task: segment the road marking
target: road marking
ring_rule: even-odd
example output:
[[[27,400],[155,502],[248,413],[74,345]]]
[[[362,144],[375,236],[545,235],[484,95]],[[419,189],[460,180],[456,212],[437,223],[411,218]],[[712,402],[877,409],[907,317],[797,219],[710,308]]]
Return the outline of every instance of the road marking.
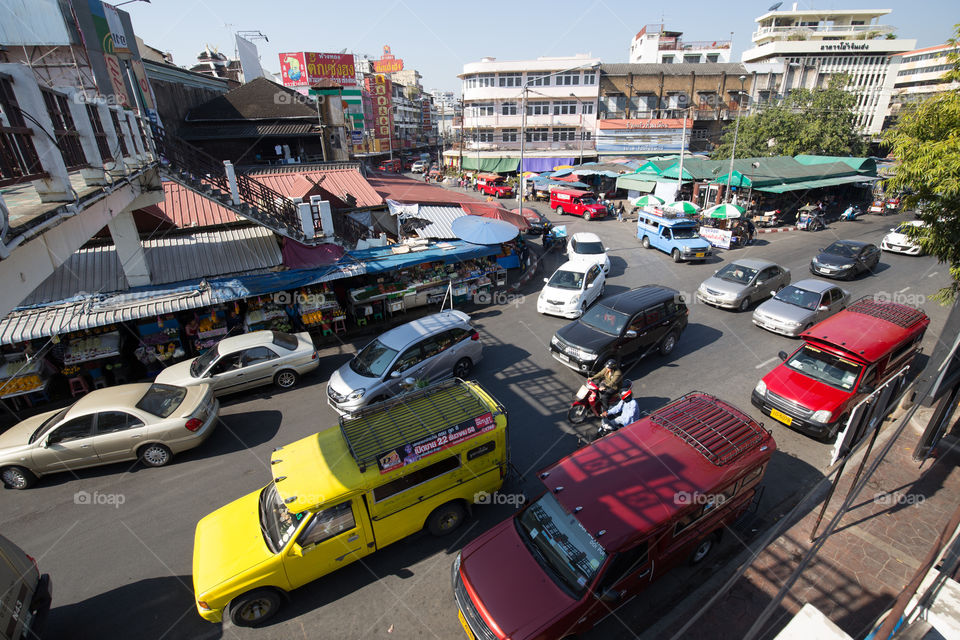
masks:
[[[756,365],[755,369],[759,369],[763,368],[769,364],[779,359],[778,357],[774,357],[757,365]]]
[[[902,294],[909,290],[912,287],[908,286],[904,288],[897,292],[898,294]]]
[[[937,272],[933,272],[928,274],[927,278],[936,276],[939,273]]]

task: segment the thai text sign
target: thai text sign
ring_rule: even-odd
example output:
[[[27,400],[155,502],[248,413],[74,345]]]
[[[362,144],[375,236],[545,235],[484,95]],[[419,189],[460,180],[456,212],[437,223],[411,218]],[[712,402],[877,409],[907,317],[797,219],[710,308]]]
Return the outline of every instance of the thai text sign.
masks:
[[[350,54],[306,52],[280,53],[281,75],[282,82],[286,87],[309,86],[323,79],[332,80],[345,87],[357,86],[354,56]]]
[[[373,61],[373,68],[376,73],[391,73],[401,71],[403,70],[403,59],[398,59],[392,54],[389,46],[385,45],[383,49],[383,55],[381,59]]]
[[[365,77],[366,89],[371,98],[373,115],[373,132],[376,139],[389,142],[393,131],[392,104],[392,83],[383,73]]]
[[[383,473],[414,462],[420,459],[490,431],[495,428],[495,421],[491,413],[487,412],[482,415],[457,424],[431,436],[382,453],[377,456],[379,470]]]
[[[707,240],[714,247],[729,249],[731,245],[732,237],[732,232],[728,230],[724,230],[712,227],[701,226],[699,230],[700,236]]]

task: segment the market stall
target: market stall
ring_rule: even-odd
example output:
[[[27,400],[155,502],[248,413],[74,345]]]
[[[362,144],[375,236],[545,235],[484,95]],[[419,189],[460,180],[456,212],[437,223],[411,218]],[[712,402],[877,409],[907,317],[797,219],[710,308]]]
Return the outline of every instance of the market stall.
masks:
[[[18,398],[24,397],[29,405],[31,395],[37,394],[46,399],[52,368],[44,358],[29,359],[25,353],[7,355],[0,362],[0,399],[11,400],[16,404]]]
[[[285,307],[292,304],[292,296],[283,292],[269,296],[258,296],[247,301],[247,312],[245,320],[245,327],[248,332],[260,330],[273,330],[289,332],[293,329],[290,315]]]
[[[338,301],[335,294],[325,282],[322,286],[305,288],[298,291],[296,297],[297,310],[303,326],[309,330],[317,328],[329,330],[331,326],[345,319],[345,312]]]
[[[146,367],[148,375],[154,375],[168,365],[185,357],[186,353],[181,341],[181,327],[174,315],[170,314],[156,317],[153,321],[144,321],[137,324],[137,332],[141,338],[134,352],[135,357]],[[128,377],[122,369],[118,371],[113,371],[114,375],[124,379]]]

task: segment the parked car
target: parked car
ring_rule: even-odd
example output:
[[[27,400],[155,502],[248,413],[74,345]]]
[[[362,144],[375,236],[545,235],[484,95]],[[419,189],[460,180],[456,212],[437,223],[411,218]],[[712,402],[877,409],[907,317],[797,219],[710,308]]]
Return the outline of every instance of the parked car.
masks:
[[[545,285],[539,295],[537,302],[537,311],[544,314],[557,315],[569,318],[579,318],[592,303],[603,295],[605,287],[605,275],[600,265],[573,261],[568,261],[559,267],[550,278],[544,278]]]
[[[52,600],[50,575],[46,574],[41,575],[36,560],[25,553],[10,540],[0,534],[0,597],[0,628],[3,640],[37,640],[42,637]]]
[[[596,234],[588,232],[580,232],[572,235],[567,242],[566,251],[568,260],[588,264],[599,264],[606,274],[610,269],[610,261],[603,243]]]
[[[505,178],[496,174],[479,174],[477,177],[477,190],[482,193],[488,195],[498,198],[508,198],[514,196],[514,192],[513,187],[506,182]]]
[[[419,319],[394,328],[382,334],[359,351],[356,356],[332,374],[327,386],[328,403],[341,414],[353,412],[369,404],[386,400],[401,391],[403,382],[408,376],[420,381],[434,381],[451,376],[465,378],[482,358],[482,343],[467,314],[456,310],[448,310]]]
[[[378,167],[378,170],[382,172],[387,172],[400,173],[401,169],[401,163],[399,159],[393,159],[391,160],[386,160],[382,161]]]
[[[877,387],[890,379],[913,361],[929,323],[929,318],[920,310],[892,302],[879,302],[871,298],[864,298],[800,334],[804,342],[792,354],[782,351],[778,354],[782,362],[758,382],[751,396],[752,403],[764,413],[783,424],[808,435],[828,441],[833,440],[848,419],[854,407]]]
[[[24,420],[0,435],[0,478],[6,486],[16,489],[30,488],[38,478],[52,473],[138,459],[147,466],[158,467],[169,463],[173,455],[200,445],[212,432],[218,417],[219,405],[209,384],[185,387],[154,383],[139,383],[93,390],[67,408],[43,413]]]
[[[639,420],[591,443],[543,470],[534,480],[541,494],[514,515],[468,542],[452,561],[452,587],[461,623],[470,638],[523,640],[583,637],[617,608],[630,601],[678,564],[703,562],[727,528],[745,512],[755,498],[776,444],[771,434],[739,409],[705,393],[691,393]]]
[[[656,285],[645,286],[602,299],[591,307],[577,320],[566,325],[556,332],[551,341],[550,348],[553,357],[572,369],[584,374],[596,372],[608,358],[614,358],[621,362],[638,360],[656,350],[664,357],[672,352],[687,324],[689,311],[681,295],[673,289]]]
[[[917,220],[912,220],[901,223],[898,227],[890,229],[890,233],[884,236],[880,244],[881,249],[886,251],[918,256],[923,254],[923,251],[919,244],[908,235],[908,228],[913,227],[926,227],[927,225],[921,221]]]
[[[467,518],[469,506],[500,489],[509,466],[508,423],[506,409],[477,383],[452,379],[342,418],[340,424],[274,450],[270,463],[271,481],[262,489],[235,500],[201,519],[196,528],[192,572],[197,611],[204,619],[216,623],[227,617],[237,626],[258,626],[274,616],[287,599],[285,594],[424,529],[437,536],[452,533]]]
[[[745,311],[754,303],[785,287],[791,280],[790,271],[768,260],[743,258],[727,264],[702,283],[696,292],[697,300],[723,308]]]
[[[773,298],[759,305],[754,312],[752,320],[757,326],[786,336],[795,337],[804,331],[808,330],[814,325],[846,307],[850,294],[836,285],[816,279],[805,279],[787,286],[775,294]]]
[[[852,279],[861,273],[871,271],[879,264],[880,252],[876,245],[866,242],[850,240],[838,240],[822,250],[818,255],[811,260],[810,271],[816,275],[841,279]]]
[[[411,173],[423,173],[427,167],[427,163],[423,161],[415,161],[411,166]]]
[[[406,171],[411,171],[413,165],[415,161],[413,160],[405,160],[403,164],[405,172]]]
[[[550,193],[550,208],[555,211],[559,209],[561,214],[569,214],[582,216],[586,220],[606,218],[608,212],[607,208],[599,202],[594,192],[570,189],[552,189]]]
[[[316,369],[319,364],[318,354],[308,333],[290,334],[277,331],[263,330],[225,338],[198,357],[166,368],[156,378],[156,382],[182,386],[210,384],[217,396],[270,384],[286,389],[294,386],[301,376]]]

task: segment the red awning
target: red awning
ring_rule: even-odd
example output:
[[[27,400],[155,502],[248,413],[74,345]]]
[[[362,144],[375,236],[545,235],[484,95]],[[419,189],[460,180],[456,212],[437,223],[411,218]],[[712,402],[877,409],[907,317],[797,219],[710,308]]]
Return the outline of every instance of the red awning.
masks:
[[[462,209],[468,214],[502,220],[512,224],[522,231],[529,229],[529,224],[522,216],[507,210],[496,204],[480,203],[461,203]]]

